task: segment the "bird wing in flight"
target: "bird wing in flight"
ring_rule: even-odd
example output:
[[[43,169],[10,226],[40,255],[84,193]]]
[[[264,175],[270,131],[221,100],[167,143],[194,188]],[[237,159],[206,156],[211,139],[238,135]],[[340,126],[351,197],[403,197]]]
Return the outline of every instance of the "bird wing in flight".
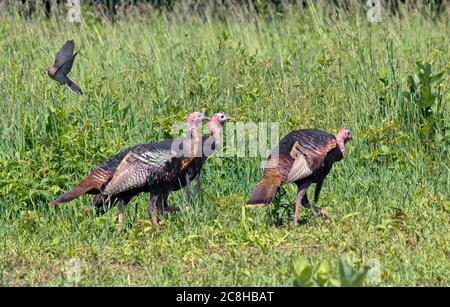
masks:
[[[69,40],[64,43],[64,44],[57,53],[55,59],[54,65],[53,66],[59,69],[60,67],[74,56],[74,52],[75,44],[73,40]]]
[[[76,53],[75,53],[60,66],[59,67],[56,72],[55,75],[56,76],[60,74],[67,75],[71,70],[74,62],[75,56],[78,54]]]

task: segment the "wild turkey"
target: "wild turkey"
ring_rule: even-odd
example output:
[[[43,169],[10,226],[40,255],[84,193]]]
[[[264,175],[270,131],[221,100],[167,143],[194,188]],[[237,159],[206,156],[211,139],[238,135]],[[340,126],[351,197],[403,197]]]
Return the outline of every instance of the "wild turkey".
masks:
[[[202,182],[201,175],[201,169],[206,159],[212,155],[216,149],[221,143],[221,132],[223,124],[231,118],[224,113],[220,112],[214,114],[211,118],[208,123],[208,127],[212,135],[202,137],[202,150],[197,152],[197,156],[192,162],[188,168],[187,175],[188,173],[188,185],[198,174],[198,182],[194,190],[194,196],[197,192]]]
[[[198,130],[201,122],[207,118],[203,112],[192,112],[187,119],[187,124],[191,137],[167,140],[154,143],[136,145],[126,149],[104,162],[96,168],[72,190],[67,192],[50,204],[59,205],[70,201],[84,194],[97,194],[92,201],[100,210],[114,205],[119,201],[119,222],[123,221],[123,210],[132,197],[142,192],[155,192],[161,190],[171,191],[185,185],[185,178],[178,178],[186,169],[195,157],[200,139]],[[181,145],[177,147],[177,151],[173,150],[176,144]],[[188,151],[188,156],[184,155],[184,151]]]
[[[150,192],[151,194],[148,210],[153,223],[158,227],[157,208],[162,209],[167,202],[167,198],[170,192],[179,190],[187,185],[199,174],[204,161],[208,156],[209,148],[214,148],[220,140],[220,130],[223,124],[229,118],[222,113],[214,115],[208,123],[213,136],[200,138],[198,134],[198,126],[205,117],[202,113],[200,117],[198,113],[194,116],[191,114],[188,126],[192,137],[164,141],[151,144],[135,146],[117,155],[119,162],[113,161],[114,171],[108,178],[101,188],[97,188],[97,195],[94,199],[97,206],[101,206],[105,202],[109,202],[109,207],[119,201],[119,222],[122,222],[125,207],[132,197],[142,192]],[[101,165],[98,169],[105,169],[112,158]],[[99,177],[94,171],[85,179]],[[169,207],[171,212],[176,210]],[[208,147],[208,143],[213,145]]]
[[[204,162],[214,151],[221,141],[220,137],[222,126],[230,118],[221,112],[216,114],[209,120],[208,125],[211,132],[211,136],[204,136],[201,140],[196,131],[190,138],[184,139],[175,146],[173,142],[171,146],[172,150],[172,156],[175,151],[177,158],[174,158],[174,163],[166,164],[166,171],[164,174],[142,171],[142,163],[139,159],[134,162],[134,156],[130,161],[125,157],[118,167],[114,176],[103,191],[103,195],[115,195],[127,192],[136,188],[143,188],[151,194],[148,211],[154,225],[158,227],[157,209],[170,208],[168,211],[178,211],[179,209],[167,206],[167,199],[170,192],[178,190],[190,184],[196,176],[201,177],[200,172]],[[123,214],[125,205],[119,204],[119,214]],[[201,178],[199,178],[199,182],[196,188],[201,184]]]
[[[300,201],[305,208],[311,208],[306,191],[311,184],[316,183],[314,199],[314,203],[317,203],[324,179],[330,171],[334,162],[339,161],[345,156],[345,145],[352,137],[351,132],[344,128],[339,131],[335,136],[326,132],[316,129],[305,129],[293,131],[284,137],[268,157],[262,178],[253,193],[246,206],[251,208],[264,206],[272,202],[278,189],[284,184],[292,182],[296,184],[298,188],[294,218],[294,223],[297,225]],[[313,204],[313,209],[318,212],[325,218],[328,216],[326,210]]]

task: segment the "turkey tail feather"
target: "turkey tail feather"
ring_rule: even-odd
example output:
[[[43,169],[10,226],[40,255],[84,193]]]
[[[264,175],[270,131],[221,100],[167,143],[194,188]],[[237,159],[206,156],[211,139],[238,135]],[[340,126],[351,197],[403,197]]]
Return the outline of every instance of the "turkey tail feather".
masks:
[[[110,180],[114,173],[113,171],[100,168],[94,170],[83,180],[73,189],[69,191],[62,195],[53,202],[52,201],[51,205],[60,205],[70,201],[92,190],[96,190],[99,192],[106,183]]]
[[[95,188],[89,182],[83,181],[77,186],[73,189],[63,194],[50,204],[53,205],[60,205],[64,203],[68,202],[84,194],[93,188]]]
[[[247,203],[247,207],[250,208],[260,207],[265,206],[271,203],[274,198],[279,187],[279,185],[273,184],[267,184],[261,183],[259,184],[258,184],[253,193],[250,199]]]

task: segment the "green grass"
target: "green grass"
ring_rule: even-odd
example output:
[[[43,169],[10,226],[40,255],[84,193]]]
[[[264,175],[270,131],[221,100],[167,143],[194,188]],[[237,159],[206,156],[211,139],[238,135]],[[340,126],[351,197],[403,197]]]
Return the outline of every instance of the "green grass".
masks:
[[[448,18],[432,21],[411,14],[402,19],[386,19],[379,25],[369,25],[363,15],[332,22],[319,12],[300,14],[294,7],[282,17],[269,20],[259,16],[246,21],[231,17],[219,21],[194,17],[178,18],[156,14],[151,17],[103,23],[88,11],[83,11],[84,23],[78,26],[65,23],[64,17],[25,19],[12,15],[0,18],[0,107],[2,111],[0,126],[0,284],[12,286],[27,285],[70,285],[66,278],[66,262],[73,257],[81,261],[81,285],[278,285],[293,285],[295,263],[303,257],[316,268],[324,259],[330,263],[332,278],[339,278],[338,259],[345,254],[353,255],[356,268],[375,257],[382,265],[381,281],[365,285],[416,285],[449,286],[449,256],[450,162],[448,134],[424,135],[419,127],[414,106],[401,94],[408,89],[407,78],[414,73],[416,61],[430,62],[434,72],[450,70],[450,27]],[[210,158],[203,169],[204,185],[198,197],[190,204],[183,191],[171,194],[170,203],[189,210],[174,214],[160,214],[164,227],[158,232],[152,227],[146,211],[148,195],[136,197],[126,210],[126,224],[122,228],[116,224],[117,209],[97,218],[84,197],[57,208],[47,206],[54,198],[72,187],[95,166],[128,145],[170,138],[171,123],[181,120],[191,111],[203,109],[209,113],[223,111],[241,121],[279,122],[281,136],[294,129],[314,127],[333,132],[345,125],[356,136],[347,146],[347,158],[335,165],[325,183],[319,204],[327,208],[332,218],[324,222],[303,208],[300,217],[307,222],[295,227],[291,225],[296,188],[286,185],[273,205],[262,209],[244,210],[245,202],[261,175],[260,158]],[[86,93],[80,98],[47,78],[46,71],[59,47],[66,39],[75,39],[79,52],[71,76]],[[442,93],[443,104],[437,126],[440,131],[449,126],[449,100]],[[446,73],[443,92],[448,93],[450,79]]]

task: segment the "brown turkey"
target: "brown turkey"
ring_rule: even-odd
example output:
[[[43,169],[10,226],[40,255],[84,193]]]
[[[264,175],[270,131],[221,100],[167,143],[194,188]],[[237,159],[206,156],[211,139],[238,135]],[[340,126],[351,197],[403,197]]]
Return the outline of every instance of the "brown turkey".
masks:
[[[220,130],[223,124],[229,118],[222,114],[213,116],[208,124],[213,136],[200,138],[198,131],[201,121],[206,118],[204,114],[199,112],[193,112],[188,119],[188,128],[191,134],[189,138],[181,138],[153,143],[134,146],[127,149],[102,164],[91,172],[77,187],[58,198],[53,204],[57,205],[71,200],[85,193],[96,194],[93,203],[102,210],[107,210],[119,201],[119,222],[122,222],[125,207],[132,197],[142,192],[150,192],[151,195],[148,208],[149,214],[153,223],[158,227],[157,208],[169,211],[175,211],[179,209],[172,207],[164,207],[170,192],[179,190],[189,184],[199,173],[206,158],[202,144],[207,144],[210,138],[213,138],[212,147],[216,144],[215,137],[220,137]]]
[[[200,138],[198,132],[198,128],[191,131],[195,131],[190,138],[178,140],[178,143],[172,142],[171,146],[172,154],[176,153],[175,166],[166,164],[168,170],[163,175],[156,173],[142,171],[142,163],[139,159],[135,161],[133,156],[130,156],[131,160],[125,157],[118,167],[113,177],[108,183],[102,193],[102,197],[128,193],[137,187],[146,189],[145,191],[151,193],[151,196],[148,210],[153,223],[158,227],[157,209],[163,209],[167,211],[179,211],[179,208],[167,206],[167,200],[170,192],[178,190],[186,186],[190,187],[190,183],[195,177],[199,176],[199,180],[195,190],[201,185],[201,168],[208,157],[211,156],[221,141],[220,137],[223,124],[230,118],[222,112],[216,114],[209,120],[208,125],[211,135]],[[126,203],[123,205],[119,204],[119,220],[122,220],[121,216],[124,210]],[[148,184],[149,179],[152,183]]]
[[[253,193],[246,206],[251,208],[264,206],[272,202],[278,189],[284,184],[294,182],[298,188],[294,217],[294,224],[298,224],[298,216],[300,203],[307,208],[311,208],[306,191],[311,184],[316,183],[316,187],[314,197],[314,203],[317,203],[324,179],[328,175],[335,161],[340,161],[345,155],[345,145],[352,137],[351,132],[343,127],[335,136],[329,133],[316,129],[304,129],[293,131],[284,137],[268,157],[262,178]],[[321,214],[324,218],[328,217],[326,210],[313,204],[313,209]]]
[[[188,164],[196,154],[197,145],[200,139],[198,130],[201,122],[207,118],[203,112],[193,112],[188,116],[187,125],[191,137],[167,140],[154,143],[136,145],[125,149],[96,168],[72,190],[67,192],[50,204],[59,205],[70,201],[84,194],[96,194],[92,202],[102,213],[119,202],[119,222],[123,221],[123,210],[132,197],[142,192],[148,192],[160,189],[175,190],[187,184],[185,175]],[[192,151],[186,156],[185,151]],[[173,150],[178,144],[177,152]]]
[[[202,183],[201,170],[202,167],[207,158],[211,156],[219,145],[221,145],[221,133],[223,125],[226,121],[230,120],[229,116],[222,112],[219,112],[214,114],[211,118],[208,123],[208,128],[212,135],[202,137],[202,144],[201,151],[197,151],[197,156],[192,161],[189,165],[187,173],[188,175],[188,180],[187,182],[188,186],[193,179],[198,175],[198,182],[191,197],[197,193]],[[186,190],[190,193],[190,187]]]

